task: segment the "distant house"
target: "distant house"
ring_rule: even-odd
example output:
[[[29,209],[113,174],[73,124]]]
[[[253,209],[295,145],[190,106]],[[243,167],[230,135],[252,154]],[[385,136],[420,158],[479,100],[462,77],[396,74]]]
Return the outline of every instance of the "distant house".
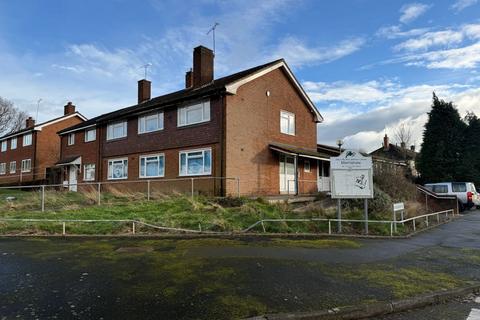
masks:
[[[401,143],[400,146],[389,143],[389,138],[386,133],[385,135],[382,147],[375,150],[370,153],[374,158],[374,169],[378,172],[389,170],[404,170],[406,174],[414,178],[418,176],[418,173],[415,167],[415,160],[418,154],[415,150],[415,146],[406,147],[405,143]]]
[[[58,131],[70,126],[75,125],[87,120],[84,116],[75,111],[75,107],[70,101],[64,108],[64,115],[39,124],[35,124],[35,120],[30,117],[26,120],[26,125],[24,129],[13,132],[0,137],[0,184],[51,183],[59,183],[59,176],[55,166],[60,157],[60,139],[57,134]]]
[[[318,164],[329,158],[317,151],[317,124],[324,120],[283,59],[277,60],[214,80],[213,50],[200,46],[193,50],[193,70],[186,72],[184,89],[157,97],[151,98],[151,82],[145,79],[138,81],[138,104],[99,116],[61,131],[61,158],[57,165],[64,167],[63,179],[72,186],[82,182],[141,181],[152,180],[158,185],[165,180],[165,186],[177,186],[171,180],[181,181],[188,188],[191,179],[203,178],[202,192],[220,195],[236,194],[237,184],[224,180],[225,177],[239,178],[240,192],[245,195],[263,195],[307,193],[317,192]]]

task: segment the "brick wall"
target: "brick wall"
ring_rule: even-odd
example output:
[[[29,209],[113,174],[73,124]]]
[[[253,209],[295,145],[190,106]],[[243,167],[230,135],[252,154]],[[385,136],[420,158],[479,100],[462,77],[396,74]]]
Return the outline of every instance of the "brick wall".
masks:
[[[0,184],[16,184],[34,181],[33,170],[27,173],[21,173],[21,164],[22,160],[27,159],[31,159],[32,167],[33,169],[34,165],[35,138],[36,132],[32,132],[32,144],[28,146],[23,147],[23,135],[17,136],[17,148],[13,150],[11,148],[11,139],[7,139],[7,151],[3,152],[0,152],[0,163],[6,163],[6,175],[0,175]],[[10,169],[9,167],[11,161],[16,161],[16,173],[10,173]]]
[[[241,184],[241,193],[246,194],[279,194],[279,161],[278,156],[268,148],[269,142],[278,142],[316,150],[317,143],[316,134],[316,124],[312,113],[281,69],[276,69],[269,73],[240,87],[235,95],[227,96],[226,119],[226,176],[240,176]],[[295,114],[295,137],[280,133],[280,110],[288,111]],[[300,180],[305,178],[316,180],[316,161],[311,159],[312,173],[303,173],[303,162],[299,161]],[[266,90],[270,91],[270,96],[266,95]]]

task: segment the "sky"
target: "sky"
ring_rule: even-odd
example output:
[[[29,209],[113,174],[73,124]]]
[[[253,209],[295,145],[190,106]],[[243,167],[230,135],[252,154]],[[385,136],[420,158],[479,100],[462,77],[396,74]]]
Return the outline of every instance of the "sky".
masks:
[[[480,116],[480,0],[421,1],[349,0],[324,1],[308,0],[200,0],[196,1],[158,0],[107,0],[103,1],[83,0],[26,0],[18,1],[0,0],[0,96],[13,101],[17,107],[36,117],[37,102],[40,98],[38,122],[61,115],[66,101],[72,101],[84,116],[90,117],[135,104],[137,97],[137,80],[143,78],[143,65],[151,63],[147,76],[152,82],[152,95],[157,96],[184,88],[184,74],[192,65],[192,49],[198,45],[212,46],[212,37],[206,32],[217,21],[216,39],[215,77],[220,77],[279,58],[285,59],[325,119],[318,127],[317,142],[334,145],[337,139],[343,139],[345,147],[369,152],[381,146],[385,132],[395,144],[395,131],[402,125],[409,127],[413,134],[411,144],[421,147],[423,127],[430,109],[433,91],[442,99],[454,102],[463,117],[469,110]]]

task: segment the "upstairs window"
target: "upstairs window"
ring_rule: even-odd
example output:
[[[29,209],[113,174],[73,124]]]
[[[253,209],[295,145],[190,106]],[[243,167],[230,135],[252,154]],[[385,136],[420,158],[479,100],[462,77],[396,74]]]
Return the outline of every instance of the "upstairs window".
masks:
[[[295,135],[295,115],[292,113],[285,111],[281,111],[280,116],[280,129],[281,133],[287,134],[290,135]]]
[[[5,152],[7,149],[7,140],[5,140],[1,142],[1,152]]]
[[[161,130],[164,128],[164,116],[163,112],[157,112],[155,113],[149,114],[138,118],[138,133],[143,134],[141,133],[146,133]]]
[[[75,141],[75,133],[70,133],[68,136],[68,145],[74,145]]]
[[[196,150],[186,151],[180,152],[180,176],[201,175],[207,175],[211,174],[211,149],[202,149],[200,150]]]
[[[178,108],[177,116],[178,120],[177,119],[178,126],[184,126],[199,123],[205,122],[210,120],[210,100],[202,102],[192,105]]]
[[[96,130],[95,128],[93,129],[87,129],[85,132],[85,142],[89,142],[97,140],[96,139]]]
[[[12,161],[11,163],[10,161],[10,165],[9,170],[11,174],[12,174],[16,173],[16,161]]]
[[[21,172],[30,172],[31,170],[31,159],[24,159],[26,160],[22,160],[21,167]]]
[[[17,138],[15,137],[16,138],[12,138],[10,141],[11,146],[11,150],[13,150],[17,148]]]
[[[122,138],[127,136],[127,121],[120,121],[122,122],[117,122],[109,124],[107,127],[107,140],[110,140]]]
[[[6,163],[0,163],[0,175],[4,175],[6,172]]]
[[[32,134],[31,133],[23,135],[23,146],[28,146],[32,144]]]

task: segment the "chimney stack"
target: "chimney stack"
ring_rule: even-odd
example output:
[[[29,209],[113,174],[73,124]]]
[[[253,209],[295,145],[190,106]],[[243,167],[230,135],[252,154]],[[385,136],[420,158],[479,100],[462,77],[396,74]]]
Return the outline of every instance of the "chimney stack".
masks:
[[[68,115],[76,113],[75,112],[75,105],[72,104],[72,102],[68,102],[67,105],[64,106],[64,115]]]
[[[138,102],[139,104],[144,102],[150,100],[151,96],[151,82],[145,79],[143,79],[138,81]]]
[[[190,70],[186,72],[185,79],[185,88],[187,89],[193,86],[193,72],[191,68]]]
[[[35,121],[32,117],[28,117],[26,120],[26,126],[27,130],[29,128],[33,128],[35,125]]]
[[[402,141],[401,143],[401,147],[402,149],[406,149],[406,143]]]
[[[193,57],[193,87],[196,88],[212,82],[214,78],[214,54],[212,50],[203,46],[199,46],[194,48]]]
[[[388,134],[385,134],[384,139],[383,147],[385,151],[388,151],[389,149],[389,139],[387,135]]]
[[[415,152],[415,145],[411,145],[410,148],[411,151]]]

